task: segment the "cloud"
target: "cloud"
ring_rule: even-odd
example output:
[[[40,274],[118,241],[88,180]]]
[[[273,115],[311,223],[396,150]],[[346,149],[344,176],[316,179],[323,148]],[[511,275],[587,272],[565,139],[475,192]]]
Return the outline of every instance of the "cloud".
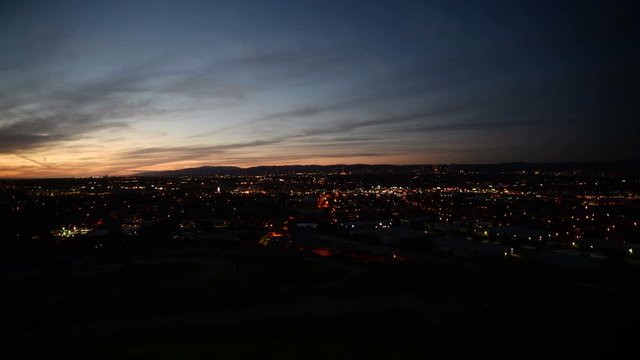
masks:
[[[311,132],[309,131],[256,140],[213,145],[174,146],[160,147],[148,147],[129,150],[116,154],[115,161],[119,163],[124,163],[126,168],[136,168],[161,164],[166,162],[190,160],[194,161],[216,155],[229,159],[237,158],[239,150],[246,150],[241,158],[245,159],[252,156],[247,154],[259,154],[263,152],[261,148],[273,145],[281,145],[286,144],[294,140],[303,142],[305,150],[300,149],[299,144],[294,146],[298,154],[287,151],[287,155],[279,156],[272,154],[266,156],[274,159],[284,159],[288,158],[292,160],[301,159],[299,150],[307,154],[311,151],[315,151],[313,157],[334,157],[369,156],[380,155],[389,153],[367,152],[351,149],[339,152],[323,153],[318,153],[322,147],[334,147],[350,143],[362,143],[382,139],[377,137],[354,137],[316,138],[306,139],[310,136],[319,135],[318,131]],[[352,155],[356,152],[360,155]],[[333,133],[334,131],[324,133]]]
[[[195,107],[200,110],[214,107],[223,103],[224,99],[238,99],[242,97],[242,93],[230,91],[215,84],[211,81],[202,81],[200,75],[192,72],[176,73],[166,73],[145,70],[148,66],[144,64],[116,71],[104,76],[78,83],[65,82],[61,83],[53,82],[49,79],[32,79],[26,84],[15,89],[0,89],[0,153],[10,153],[57,145],[65,141],[81,138],[101,130],[130,128],[130,118],[144,116],[174,114],[191,111]],[[180,85],[196,79],[201,79],[189,88]]]
[[[318,141],[317,136],[339,134],[346,134],[353,130],[381,125],[396,124],[415,121],[438,113],[438,111],[401,114],[390,114],[361,120],[347,119],[338,120],[324,126],[302,129],[278,136],[264,139],[214,145],[201,145],[174,147],[153,147],[131,150],[118,155],[122,159],[131,159],[161,157],[181,160],[188,159],[196,159],[214,154],[243,149],[254,149],[270,145],[280,144],[294,140],[303,141],[312,138],[310,142]],[[335,143],[362,142],[382,139],[378,137],[355,137],[343,136],[323,140]]]
[[[329,108],[311,107],[302,107],[304,108],[295,109],[282,112],[273,113],[267,116],[258,120],[266,121],[265,120],[294,118],[305,117],[313,116],[321,113],[327,110]]]
[[[542,125],[557,124],[557,122],[546,120],[521,120],[515,119],[493,120],[482,120],[481,119],[472,121],[430,124],[414,127],[409,127],[399,130],[406,132],[440,132],[457,131],[480,130],[491,130],[496,129],[500,130],[505,128],[524,127]]]
[[[313,78],[317,81],[317,76],[323,76],[340,70],[355,60],[354,56],[344,49],[336,46],[330,47],[311,47],[303,49],[297,48],[278,48],[255,51],[248,51],[243,55],[232,57],[219,62],[214,62],[209,69],[214,72],[243,71],[248,71],[261,76],[263,80],[276,81],[280,83],[303,79],[307,80]]]
[[[373,72],[349,88],[338,91],[333,99],[317,99],[318,104],[291,104],[289,109],[278,111],[238,124],[218,128],[215,132],[250,126],[262,122],[277,120],[306,122],[315,121],[332,122],[338,131],[353,130],[358,128],[396,122],[404,122],[404,118],[415,113],[422,113],[423,119],[463,116],[484,117],[511,117],[521,111],[533,115],[547,115],[547,113],[575,111],[574,107],[567,110],[567,97],[553,87],[548,78],[528,78],[529,74],[506,71],[502,65],[505,51],[494,44],[485,44],[471,47],[453,55],[443,56],[423,63],[405,64],[380,72]],[[366,117],[369,119],[344,121],[335,116],[342,112],[361,114],[353,117]],[[375,114],[391,114],[385,119]],[[477,63],[492,64],[483,68]],[[326,130],[312,130],[321,133]]]
[[[44,113],[30,120],[17,121],[6,125],[0,124],[0,153],[6,153],[13,154],[16,152],[30,150],[47,146],[53,146],[61,142],[80,138],[88,134],[99,130],[110,129],[119,129],[127,127],[127,123],[112,121],[104,121],[95,114],[62,114],[60,113],[47,116]]]
[[[287,139],[285,138],[274,138],[267,139],[216,145],[171,146],[165,147],[151,147],[129,150],[116,154],[112,167],[119,170],[126,169],[132,169],[172,162],[187,161],[195,161],[216,155],[228,157],[230,152],[237,150],[257,148],[269,145],[278,144]]]
[[[204,111],[223,106],[236,105],[245,98],[248,92],[258,90],[260,86],[275,86],[279,83],[328,69],[337,54],[306,53],[282,50],[248,55],[210,63],[202,66],[178,71],[166,69],[170,57],[155,56],[149,59],[141,59],[125,67],[88,80],[72,82],[58,76],[37,78],[14,76],[12,86],[0,87],[0,153],[10,153],[58,145],[65,141],[81,138],[100,130],[131,127],[130,118],[138,116],[157,116],[172,113],[176,116],[191,111]],[[256,84],[244,84],[232,77],[243,72],[261,73],[269,78],[256,88]],[[309,116],[320,111],[307,108],[293,112],[272,115],[271,119],[282,117]],[[28,72],[29,68],[16,67],[19,74]],[[234,144],[220,146],[234,148]],[[43,51],[49,50],[35,47]]]
[[[306,150],[290,154],[251,154],[221,157],[209,164],[226,165],[239,165],[254,166],[257,164],[271,165],[276,164],[286,164],[290,165],[299,162],[309,164],[309,159],[337,159],[360,158],[383,158],[403,154],[403,152],[391,151],[365,151],[351,150],[346,152],[336,153],[329,153],[325,151],[316,151],[305,149]]]
[[[0,153],[12,153],[58,144],[63,141],[78,139],[90,133],[106,129],[123,128],[127,126],[125,122],[113,120],[132,112],[131,106],[124,107],[116,101],[102,99],[97,101],[81,100],[70,96],[66,97],[51,93],[45,94],[24,95],[22,99],[10,103],[4,100],[0,109]]]
[[[44,161],[43,159],[43,162],[40,162],[26,156],[21,155],[17,154],[13,154],[16,156],[22,159],[26,160],[35,164],[49,169],[50,165],[47,165]]]

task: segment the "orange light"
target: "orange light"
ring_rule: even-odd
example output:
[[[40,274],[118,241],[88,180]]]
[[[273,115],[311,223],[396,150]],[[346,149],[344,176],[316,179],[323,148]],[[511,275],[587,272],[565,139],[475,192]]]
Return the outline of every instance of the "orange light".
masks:
[[[332,254],[328,249],[324,248],[319,248],[321,249],[313,249],[312,252],[317,255],[326,257],[327,256],[331,256]]]

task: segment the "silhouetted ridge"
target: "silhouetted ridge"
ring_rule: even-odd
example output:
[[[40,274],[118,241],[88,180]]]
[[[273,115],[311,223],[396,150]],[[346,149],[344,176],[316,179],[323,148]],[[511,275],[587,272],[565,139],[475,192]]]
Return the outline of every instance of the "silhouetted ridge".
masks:
[[[565,172],[635,174],[640,173],[640,160],[628,160],[626,161],[602,162],[581,162],[535,163],[517,162],[493,164],[458,164],[436,165],[375,165],[359,164],[347,165],[343,164],[331,165],[302,165],[260,166],[244,168],[232,166],[206,166],[174,170],[142,172],[138,176],[204,176],[227,175],[255,175],[310,173],[333,173],[372,174],[389,174],[413,172],[429,172],[436,171],[452,173],[457,172],[500,173],[527,172]]]

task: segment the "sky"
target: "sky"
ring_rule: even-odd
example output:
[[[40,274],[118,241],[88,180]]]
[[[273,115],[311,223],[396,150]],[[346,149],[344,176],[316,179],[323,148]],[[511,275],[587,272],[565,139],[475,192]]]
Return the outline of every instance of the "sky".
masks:
[[[209,165],[242,166],[300,164],[423,164],[626,160],[638,158],[640,133],[638,75],[640,37],[637,1],[345,1],[320,0],[314,1],[136,1],[26,1],[0,0],[0,177],[62,177],[135,174],[141,171],[174,169]]]

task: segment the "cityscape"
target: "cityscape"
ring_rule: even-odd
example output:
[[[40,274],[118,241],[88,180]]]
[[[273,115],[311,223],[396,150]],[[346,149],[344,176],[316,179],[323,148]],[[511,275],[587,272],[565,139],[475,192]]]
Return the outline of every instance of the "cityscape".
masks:
[[[640,330],[640,120],[638,101],[640,47],[638,0],[519,0],[0,0],[0,290],[0,351],[3,359],[320,359],[324,360],[421,359],[624,359],[636,356]]]
[[[574,168],[520,163],[491,166],[289,166],[247,169],[207,168],[178,170],[179,176],[153,172],[142,176],[0,181],[0,206],[4,220],[3,287],[13,296],[5,316],[12,330],[4,335],[7,344],[19,349],[35,342],[56,349],[79,341],[75,354],[89,354],[109,342],[102,356],[176,356],[187,353],[199,358],[207,354],[256,356],[266,344],[286,335],[273,357],[287,349],[295,356],[308,352],[319,336],[334,345],[317,353],[320,358],[346,352],[358,356],[375,356],[371,349],[383,334],[392,338],[392,344],[373,347],[385,354],[400,351],[400,356],[467,357],[478,351],[507,356],[519,354],[526,341],[510,332],[537,330],[541,343],[527,353],[534,357],[545,351],[594,357],[618,355],[634,346],[635,323],[619,319],[633,319],[640,260],[640,176],[633,161],[608,173]],[[333,326],[350,326],[355,320],[358,331],[376,331],[366,337],[337,330]],[[590,344],[577,342],[598,333],[601,342]],[[309,337],[296,338],[290,328],[302,328]],[[210,329],[208,325],[221,323],[229,332]],[[242,352],[234,348],[247,341],[251,345]],[[231,342],[231,349],[219,349],[221,342]],[[393,333],[385,333],[381,326],[394,326]],[[379,316],[399,316],[394,320],[381,320]],[[474,345],[460,349],[458,341]]]

